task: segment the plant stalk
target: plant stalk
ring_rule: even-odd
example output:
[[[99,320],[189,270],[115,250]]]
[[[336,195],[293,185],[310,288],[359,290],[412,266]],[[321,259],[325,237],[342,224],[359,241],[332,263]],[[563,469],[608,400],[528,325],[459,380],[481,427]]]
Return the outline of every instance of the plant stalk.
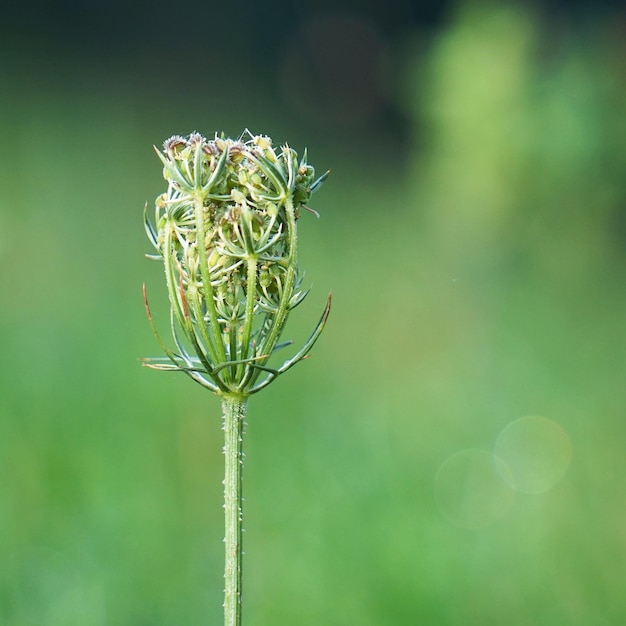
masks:
[[[225,395],[222,401],[225,443],[224,447],[225,463],[224,498],[225,520],[225,561],[224,626],[241,626],[242,616],[242,499],[243,445],[244,423],[246,413],[247,399],[241,396]]]

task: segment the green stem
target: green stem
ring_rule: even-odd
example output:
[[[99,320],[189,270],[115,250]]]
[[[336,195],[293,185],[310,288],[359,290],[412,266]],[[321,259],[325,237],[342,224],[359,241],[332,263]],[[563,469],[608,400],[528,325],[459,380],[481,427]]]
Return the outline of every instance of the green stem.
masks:
[[[297,232],[294,205],[291,198],[288,198],[285,203],[285,209],[288,226],[288,243],[289,249],[287,262],[288,266],[282,297],[277,311],[274,316],[274,320],[262,343],[258,353],[267,357],[258,363],[262,365],[265,364],[269,358],[281,334],[289,312],[289,304],[293,294],[297,271]],[[257,369],[251,378],[253,383],[262,371]]]
[[[257,258],[253,256],[248,258],[247,265],[247,281],[246,292],[247,290],[245,317],[242,339],[241,340],[241,352],[239,358],[244,361],[249,357],[250,342],[254,318],[254,309],[256,292],[257,270]],[[240,366],[237,377],[240,382],[240,390],[248,380],[250,369],[248,365]]]
[[[225,456],[224,504],[225,512],[225,579],[224,622],[225,626],[241,626],[242,604],[242,494],[243,448],[243,435],[247,401],[245,397],[226,395],[222,400],[225,440],[224,452]]]
[[[226,361],[224,344],[216,310],[208,263],[205,237],[206,237],[204,218],[204,208],[202,196],[194,196],[194,210],[196,222],[197,249],[199,258],[201,276],[204,289],[204,296],[210,324],[215,342],[215,347],[213,344],[212,339],[201,319],[199,321],[200,330],[207,345],[212,354],[216,354],[218,361],[222,362]]]

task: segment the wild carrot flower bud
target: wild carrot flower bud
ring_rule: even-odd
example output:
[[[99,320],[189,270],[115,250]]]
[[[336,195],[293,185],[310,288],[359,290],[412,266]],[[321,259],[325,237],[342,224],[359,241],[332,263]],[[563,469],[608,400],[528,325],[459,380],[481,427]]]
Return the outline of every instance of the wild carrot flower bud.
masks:
[[[270,367],[268,361],[273,352],[286,344],[278,344],[289,313],[308,293],[301,288],[302,276],[297,260],[297,223],[300,207],[314,212],[305,205],[329,173],[315,179],[315,169],[307,163],[306,150],[300,162],[295,152],[287,144],[275,149],[271,138],[246,132],[238,141],[216,135],[211,141],[194,132],[186,138],[174,135],[164,143],[163,151],[155,150],[162,163],[168,191],[156,199],[154,225],[145,217],[146,232],[157,252],[152,258],[163,260],[171,310],[171,327],[176,350],[168,349],[158,336],[146,301],[149,320],[167,358],[147,360],[146,365],[156,369],[182,371],[217,394],[247,396],[261,389],[307,355],[324,328],[330,309],[330,295],[323,314],[309,339],[297,353],[277,367]]]

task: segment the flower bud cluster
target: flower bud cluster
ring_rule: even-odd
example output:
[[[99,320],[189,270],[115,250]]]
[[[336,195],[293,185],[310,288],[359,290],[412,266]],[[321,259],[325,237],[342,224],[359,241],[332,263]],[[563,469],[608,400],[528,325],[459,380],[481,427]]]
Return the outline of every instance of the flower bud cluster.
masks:
[[[276,376],[306,355],[321,332],[328,313],[328,306],[310,340],[297,355],[275,370],[265,364],[275,348],[289,313],[308,293],[301,290],[302,275],[297,264],[297,218],[314,191],[321,185],[328,173],[316,180],[314,168],[307,163],[305,154],[299,162],[296,152],[286,145],[276,149],[269,137],[249,134],[237,140],[216,136],[210,140],[195,132],[188,137],[173,136],[164,143],[163,151],[157,151],[169,189],[157,198],[154,227],[146,218],[146,231],[164,265],[172,313],[172,329],[177,348],[177,352],[166,350],[169,363],[151,363],[152,368],[184,370],[197,381],[217,392],[247,395],[269,384]]]

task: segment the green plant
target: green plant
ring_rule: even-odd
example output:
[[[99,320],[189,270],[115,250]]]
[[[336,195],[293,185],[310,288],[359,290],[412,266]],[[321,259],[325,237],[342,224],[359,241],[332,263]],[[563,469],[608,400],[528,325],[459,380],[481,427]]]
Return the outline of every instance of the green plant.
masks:
[[[289,314],[309,293],[302,289],[302,276],[297,261],[297,222],[301,208],[316,213],[306,205],[312,193],[323,183],[329,172],[316,179],[314,168],[307,163],[306,151],[301,161],[287,144],[275,151],[270,138],[246,133],[237,140],[219,137],[209,140],[194,132],[187,139],[176,135],[166,141],[162,152],[157,149],[168,190],[157,198],[154,226],[145,216],[146,233],[158,254],[149,256],[163,261],[171,311],[170,322],[175,349],[168,348],[157,333],[144,290],[144,298],[149,322],[166,357],[146,359],[143,364],[154,369],[183,372],[222,399],[225,440],[225,626],[241,625],[243,432],[248,397],[269,385],[280,375],[306,357],[323,330],[330,311],[330,294],[320,321],[302,348],[276,368],[268,364],[272,354],[292,342],[278,343]]]

